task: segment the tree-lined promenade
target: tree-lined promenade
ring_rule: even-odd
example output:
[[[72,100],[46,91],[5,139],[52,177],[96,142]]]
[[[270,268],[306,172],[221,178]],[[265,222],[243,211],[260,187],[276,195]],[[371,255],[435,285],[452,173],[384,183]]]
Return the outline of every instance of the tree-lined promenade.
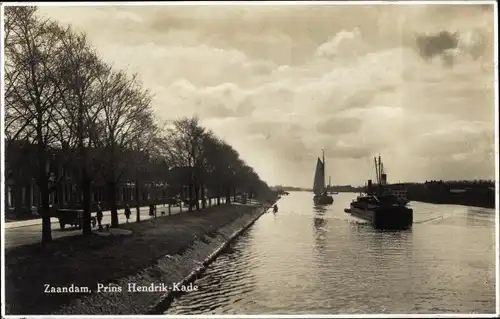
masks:
[[[51,241],[50,196],[58,189],[58,185],[70,172],[77,185],[77,197],[81,198],[83,213],[83,235],[91,234],[92,186],[97,182],[106,186],[105,202],[111,213],[111,227],[118,227],[117,185],[126,181],[134,185],[134,197],[138,220],[141,203],[140,189],[148,186],[173,184],[170,190],[189,200],[188,210],[201,209],[206,203],[205,197],[208,192],[219,201],[224,196],[227,202],[235,193],[262,194],[270,191],[266,183],[261,180],[256,172],[241,159],[237,151],[200,124],[197,118],[185,118],[162,124],[156,120],[151,104],[154,96],[142,84],[136,74],[130,75],[124,70],[116,70],[102,60],[85,35],[37,14],[37,7],[5,7],[5,67],[4,71],[5,109],[5,143],[8,179],[34,178],[40,194],[39,212],[42,217],[42,244]]]

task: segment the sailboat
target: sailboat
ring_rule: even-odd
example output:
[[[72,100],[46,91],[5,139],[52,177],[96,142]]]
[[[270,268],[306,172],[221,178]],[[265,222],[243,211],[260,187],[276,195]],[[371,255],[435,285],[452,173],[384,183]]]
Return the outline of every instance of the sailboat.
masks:
[[[323,205],[332,204],[334,200],[332,196],[328,195],[325,184],[325,165],[324,150],[323,155],[322,161],[319,157],[317,160],[313,186],[313,191],[314,195],[313,199],[315,204]]]

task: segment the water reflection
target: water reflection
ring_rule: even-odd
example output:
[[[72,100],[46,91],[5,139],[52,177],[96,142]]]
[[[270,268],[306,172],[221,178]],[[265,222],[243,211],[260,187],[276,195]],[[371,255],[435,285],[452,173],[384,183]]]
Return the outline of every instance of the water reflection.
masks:
[[[259,270],[255,268],[258,263],[259,255],[255,253],[244,254],[240,247],[248,247],[247,242],[252,240],[252,232],[251,230],[221,256],[213,263],[196,283],[200,290],[182,295],[180,299],[186,299],[190,301],[187,307],[174,301],[175,307],[169,309],[164,313],[169,314],[216,314],[224,312],[224,306],[239,302],[246,298],[251,301],[254,297],[251,295],[266,296],[266,291],[260,291],[259,283],[266,282],[258,277],[266,278],[266,274],[260,277]]]
[[[324,205],[314,205],[313,208],[315,212],[314,219],[314,226],[315,248],[317,253],[321,256],[325,255],[326,238],[327,234],[326,227],[327,221],[325,217],[327,210]]]
[[[324,215],[327,210],[327,207],[324,205],[313,205],[313,210],[317,213],[319,214],[317,215]]]
[[[292,193],[281,200],[279,214],[265,214],[235,244],[233,253],[219,257],[199,282],[200,292],[183,295],[167,312],[171,314],[295,314],[382,313],[455,313],[459,312],[495,313],[495,270],[494,213],[484,209],[474,210],[459,206],[413,203],[415,225],[410,230],[391,232],[375,231],[367,221],[356,219],[342,210],[349,205],[354,194],[338,194],[333,205],[312,207],[310,193]]]

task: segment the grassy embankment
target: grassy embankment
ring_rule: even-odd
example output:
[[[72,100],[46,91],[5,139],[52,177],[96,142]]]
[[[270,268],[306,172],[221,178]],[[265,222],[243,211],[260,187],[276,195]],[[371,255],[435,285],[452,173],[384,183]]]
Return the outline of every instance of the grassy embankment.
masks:
[[[128,229],[134,232],[128,236],[107,236],[93,235],[89,237],[77,236],[58,239],[42,250],[39,244],[8,249],[5,253],[6,314],[47,314],[55,311],[75,298],[79,298],[83,294],[44,294],[44,284],[48,283],[54,286],[68,286],[72,284],[94,288],[97,282],[106,283],[134,274],[151,265],[162,256],[181,254],[193,244],[197,238],[202,238],[206,235],[213,238],[219,229],[246,214],[253,214],[259,208],[255,206],[231,205],[221,205],[207,208],[198,212],[190,212],[134,223],[122,225],[121,228]]]

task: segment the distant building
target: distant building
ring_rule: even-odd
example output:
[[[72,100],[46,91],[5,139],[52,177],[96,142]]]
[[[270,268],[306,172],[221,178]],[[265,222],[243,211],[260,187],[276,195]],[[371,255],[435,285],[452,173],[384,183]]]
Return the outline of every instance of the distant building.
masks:
[[[37,153],[36,146],[22,141],[14,141],[7,143],[5,151],[5,206],[7,213],[19,215],[37,213],[40,202],[40,193],[36,179],[38,172]],[[81,205],[82,199],[82,194],[79,190],[79,182],[80,168],[77,163],[68,160],[68,155],[61,151],[54,151],[48,158],[46,170],[49,176],[51,192],[49,196],[49,204],[58,207],[77,207]],[[164,163],[147,163],[141,170],[132,172],[128,171],[124,172],[122,180],[116,185],[116,200],[119,207],[134,202],[136,182],[138,178],[143,186],[139,188],[141,200],[160,200],[169,196],[169,187],[166,180],[168,169]],[[91,195],[92,203],[102,202],[105,208],[108,193],[106,183],[101,174],[92,174]],[[102,154],[102,149],[90,149],[90,156]],[[134,156],[133,152],[129,152],[124,156]]]

